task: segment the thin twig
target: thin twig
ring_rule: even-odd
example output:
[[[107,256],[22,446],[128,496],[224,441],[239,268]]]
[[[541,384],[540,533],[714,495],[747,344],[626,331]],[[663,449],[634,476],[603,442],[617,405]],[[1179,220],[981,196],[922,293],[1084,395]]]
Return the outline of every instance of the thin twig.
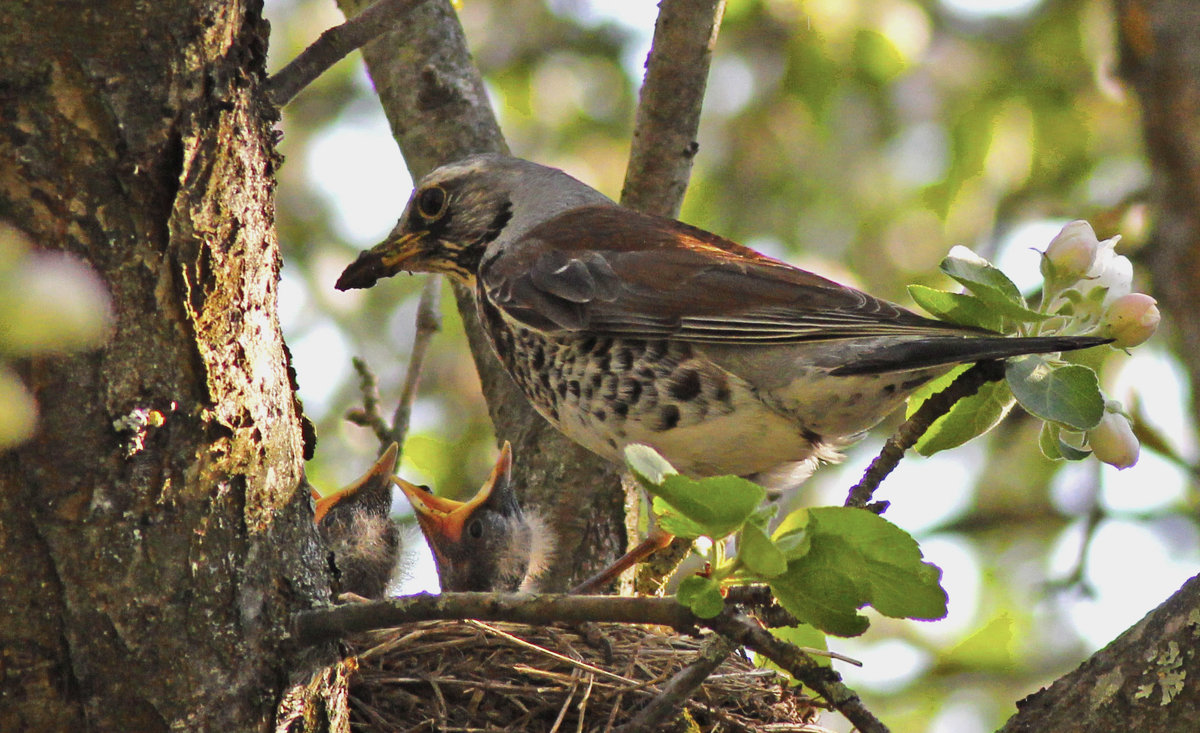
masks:
[[[318,39],[267,81],[268,96],[275,106],[282,107],[310,83],[351,52],[361,47],[396,26],[405,13],[425,0],[379,0],[358,15],[322,33]]]
[[[363,401],[363,408],[354,408],[346,412],[345,419],[350,422],[357,425],[370,428],[380,442],[382,451],[391,443],[391,430],[380,414],[379,409],[380,401],[376,376],[364,359],[357,357],[352,357],[352,364],[359,377],[359,388]]]
[[[441,291],[441,277],[431,275],[426,280],[418,301],[415,333],[404,383],[390,427],[380,413],[380,401],[376,376],[364,359],[357,357],[352,358],[353,367],[359,376],[359,386],[364,406],[347,411],[345,418],[349,421],[372,430],[380,443],[380,455],[394,442],[402,451],[410,424],[412,406],[415,400],[424,363],[432,336],[441,329],[440,307]]]
[[[440,304],[442,278],[435,275],[427,277],[418,301],[415,333],[404,383],[401,392],[398,404],[393,414],[392,423],[387,442],[394,442],[403,448],[409,427],[412,408],[416,395],[424,362],[431,339],[441,328]]]
[[[899,427],[867,469],[859,483],[852,487],[844,504],[849,507],[872,508],[867,506],[882,480],[896,467],[906,451],[915,444],[936,420],[947,413],[957,401],[974,394],[986,383],[1002,379],[1004,375],[1003,361],[992,360],[977,363],[957,377],[948,387],[927,399],[916,412]],[[886,508],[886,502],[879,502],[878,514]]]
[[[654,730],[663,722],[676,715],[700,686],[729,656],[737,647],[736,643],[718,633],[705,641],[696,659],[678,672],[663,686],[661,694],[654,697],[634,717],[617,729],[617,733],[635,733],[639,731]]]

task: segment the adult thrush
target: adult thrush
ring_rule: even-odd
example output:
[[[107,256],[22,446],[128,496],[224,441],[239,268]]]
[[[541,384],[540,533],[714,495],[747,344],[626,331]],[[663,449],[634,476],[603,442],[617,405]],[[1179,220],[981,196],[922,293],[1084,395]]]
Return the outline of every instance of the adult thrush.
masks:
[[[348,486],[323,498],[313,489],[312,494],[317,501],[314,513],[314,520],[333,557],[333,564],[338,572],[338,593],[353,593],[366,598],[378,598],[384,595],[396,569],[400,548],[399,530],[390,517],[392,473],[395,465],[398,448],[394,443],[366,473]]]
[[[517,500],[512,480],[512,458],[510,444],[506,442],[488,479],[473,498],[465,502],[435,496],[425,487],[414,485],[395,476],[393,480],[407,496],[414,509],[419,525],[431,548],[443,591],[501,591],[534,590],[553,553],[555,541],[547,525],[536,512],[523,511]]]
[[[1087,337],[1015,338],[932,320],[683,223],[626,209],[561,171],[502,155],[484,154],[440,167],[420,180],[397,226],[382,243],[360,255],[337,280],[338,289],[363,288],[400,271],[442,273],[473,290],[481,320],[498,358],[537,410],[569,437],[602,456],[619,461],[625,445],[636,442],[652,445],[681,472],[695,476],[737,474],[776,485],[794,483],[898,407],[916,388],[957,364],[1090,347],[1104,340]]]

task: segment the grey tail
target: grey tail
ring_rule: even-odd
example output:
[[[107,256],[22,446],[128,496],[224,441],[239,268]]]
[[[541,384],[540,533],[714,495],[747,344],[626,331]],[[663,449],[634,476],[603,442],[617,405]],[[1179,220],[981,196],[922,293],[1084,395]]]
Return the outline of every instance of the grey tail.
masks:
[[[1108,343],[1113,339],[1094,337],[1034,337],[1016,338],[994,337],[949,337],[932,336],[923,338],[886,344],[865,352],[853,361],[830,371],[833,376],[868,375],[1006,358],[1024,355],[1078,350]]]

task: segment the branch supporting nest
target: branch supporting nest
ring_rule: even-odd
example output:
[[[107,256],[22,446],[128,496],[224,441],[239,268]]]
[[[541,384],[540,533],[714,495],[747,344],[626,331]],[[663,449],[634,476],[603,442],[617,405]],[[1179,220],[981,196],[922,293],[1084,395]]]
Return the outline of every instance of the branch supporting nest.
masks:
[[[377,602],[348,604],[331,608],[303,612],[294,616],[294,635],[301,644],[309,645],[363,631],[385,628],[418,621],[473,619],[480,621],[502,621],[544,626],[550,623],[609,622],[665,626],[686,634],[696,634],[701,627],[713,630],[732,643],[746,647],[766,657],[820,695],[864,733],[886,733],[887,728],[867,710],[855,692],[844,685],[836,671],[822,665],[798,647],[773,636],[761,623],[730,604],[715,618],[701,619],[672,598],[652,598],[484,593],[447,593],[436,596],[424,593]],[[682,689],[691,682],[685,676],[676,687]]]

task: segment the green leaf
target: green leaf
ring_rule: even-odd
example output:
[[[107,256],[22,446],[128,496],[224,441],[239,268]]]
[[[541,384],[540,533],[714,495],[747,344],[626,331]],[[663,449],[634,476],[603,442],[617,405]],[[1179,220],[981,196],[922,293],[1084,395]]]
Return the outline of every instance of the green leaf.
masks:
[[[665,476],[660,484],[644,483],[649,493],[664,500],[684,517],[699,525],[704,534],[715,539],[720,539],[741,527],[754,512],[765,497],[765,489],[745,479],[732,476],[724,476],[696,480],[677,474]]]
[[[1051,421],[1075,430],[1087,430],[1095,427],[1103,416],[1104,401],[1095,372],[1088,367],[1075,364],[1056,364],[1042,354],[1011,359],[1006,362],[1006,380],[1018,402],[1030,413],[1044,420]]]
[[[855,610],[865,604],[862,592],[857,583],[842,573],[827,566],[832,559],[822,556],[822,565],[803,560],[789,563],[788,572],[770,580],[771,590],[782,607],[797,618],[825,632],[847,637],[860,635],[869,627],[869,620]]]
[[[741,541],[739,546],[738,557],[749,570],[764,578],[771,578],[779,575],[787,570],[787,561],[784,554],[766,534],[757,526],[748,522],[743,528],[740,537]]]
[[[1001,271],[986,260],[964,247],[958,246],[953,248],[947,257],[940,263],[940,269],[949,276],[978,294],[977,287],[1002,294],[1008,302],[1024,308],[1025,301],[1016,285]]]
[[[685,517],[663,499],[654,496],[652,503],[652,508],[661,529],[677,537],[688,539],[693,539],[706,535],[705,528]]]
[[[701,618],[711,618],[717,616],[724,608],[724,599],[720,592],[719,584],[713,579],[696,575],[690,575],[681,581],[676,596],[679,603],[686,606],[697,616]]]
[[[811,549],[811,543],[807,529],[809,517],[808,510],[803,508],[789,513],[780,523],[772,535],[773,541],[788,561],[800,558]]]
[[[789,562],[785,573],[770,580],[770,585],[781,605],[799,619],[829,633],[857,636],[867,628],[867,619],[855,611],[868,603],[887,616],[926,619],[943,618],[946,613],[946,595],[940,584],[941,569],[924,561],[914,538],[869,510],[840,507],[810,508],[807,529],[811,543],[811,550],[800,558]]]
[[[959,375],[972,366],[966,363],[955,367],[950,371],[926,382],[911,393],[906,403],[905,418],[911,418],[927,399],[948,387]]]
[[[830,536],[844,539],[862,565],[859,576],[870,583],[872,598],[869,602],[882,614],[893,617],[931,620],[943,618],[947,612],[945,591],[940,587],[941,569],[930,563],[925,563],[917,541],[904,530],[869,510],[844,507],[819,507],[810,509],[811,522],[816,525],[815,538]]]
[[[1039,447],[1043,455],[1048,459],[1057,461],[1065,459],[1059,448],[1060,439],[1059,432],[1061,428],[1053,423],[1043,422],[1039,435]]]
[[[919,454],[926,456],[961,445],[995,427],[1008,413],[1014,402],[1010,391],[1004,382],[990,382],[983,385],[974,395],[961,399],[944,415],[937,419],[921,437],[914,447]]]
[[[920,285],[909,285],[908,290],[910,295],[919,306],[938,319],[961,325],[980,327],[999,332],[1003,330],[1003,318],[991,308],[977,297],[971,294],[946,292]]]
[[[647,487],[660,485],[667,476],[679,474],[670,463],[651,447],[643,444],[634,443],[627,446],[624,451],[625,461],[629,469],[638,480]]]

